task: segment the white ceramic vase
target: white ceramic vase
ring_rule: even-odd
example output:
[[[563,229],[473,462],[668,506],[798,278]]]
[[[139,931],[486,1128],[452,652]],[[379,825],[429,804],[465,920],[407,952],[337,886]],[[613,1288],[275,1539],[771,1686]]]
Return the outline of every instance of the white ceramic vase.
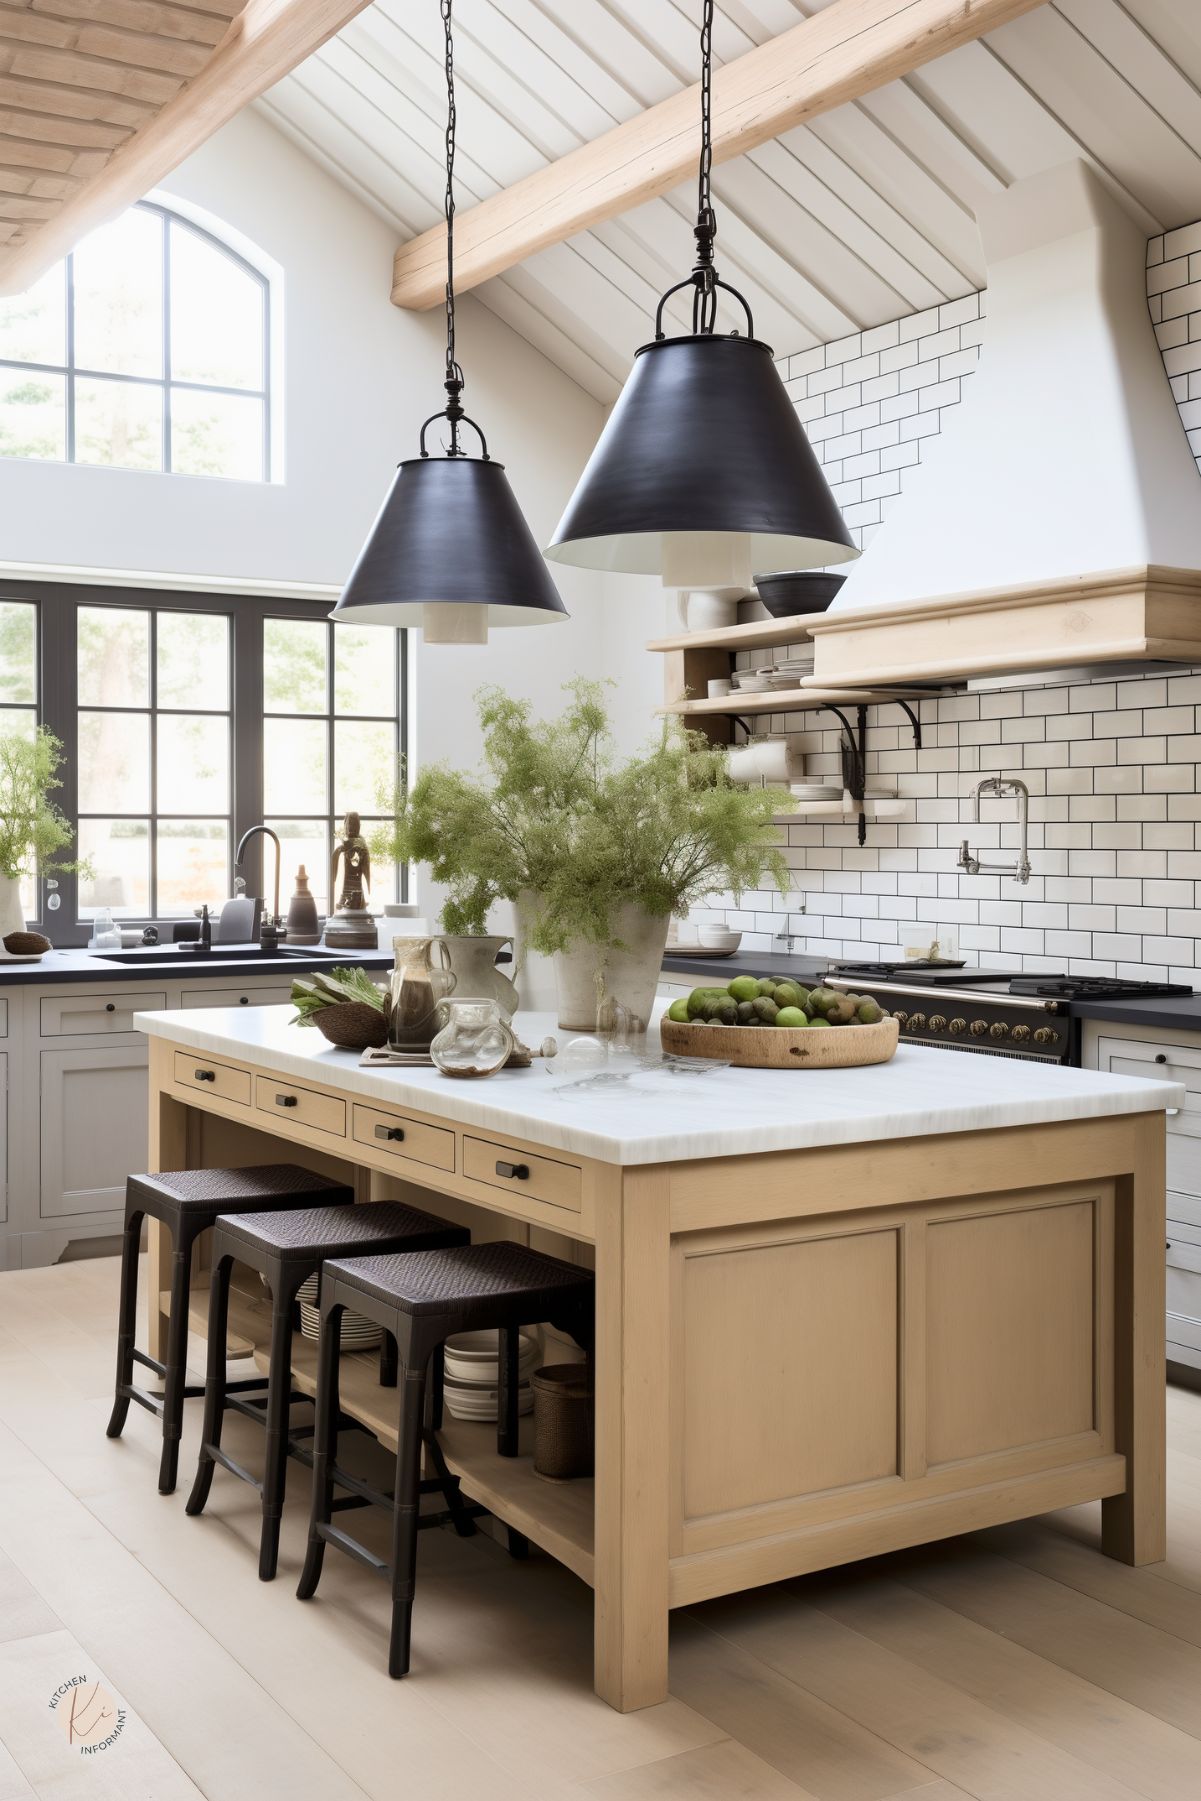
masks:
[[[652,916],[636,905],[626,904],[615,915],[615,930],[621,944],[603,947],[582,940],[555,956],[558,993],[558,1023],[561,1030],[592,1032],[605,1025],[619,1007],[628,1020],[650,1022],[670,921],[668,916]]]
[[[0,943],[11,933],[24,931],[26,926],[20,895],[19,880],[0,873]]]

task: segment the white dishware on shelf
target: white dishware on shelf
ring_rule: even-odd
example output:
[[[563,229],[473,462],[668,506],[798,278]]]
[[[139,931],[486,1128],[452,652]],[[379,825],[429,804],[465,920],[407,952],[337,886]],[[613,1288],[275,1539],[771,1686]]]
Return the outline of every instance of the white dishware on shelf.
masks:
[[[764,736],[750,739],[746,744],[733,747],[728,754],[727,767],[731,781],[747,784],[763,781],[771,783],[786,783],[801,780],[804,772],[804,755],[790,735]]]
[[[727,678],[718,678],[707,681],[707,692],[710,699],[725,697],[731,694],[732,688],[732,681]]]
[[[444,1349],[444,1396],[447,1410],[454,1418],[487,1421],[497,1419],[499,1368],[499,1339],[496,1330],[481,1330],[456,1334],[447,1340]],[[519,1415],[531,1411],[533,1403],[530,1381],[541,1355],[539,1341],[532,1334],[519,1333],[518,1363]]]
[[[720,588],[712,590],[682,590],[677,592],[677,613],[681,625],[691,631],[723,629],[737,623],[739,601],[743,598],[745,590],[739,588]]]

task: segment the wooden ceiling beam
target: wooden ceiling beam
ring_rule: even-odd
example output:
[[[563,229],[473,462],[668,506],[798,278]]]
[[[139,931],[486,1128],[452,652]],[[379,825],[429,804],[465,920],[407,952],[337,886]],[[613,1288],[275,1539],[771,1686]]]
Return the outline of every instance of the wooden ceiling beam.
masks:
[[[733,158],[804,122],[897,79],[1039,6],[1044,0],[833,0],[833,4],[713,73],[713,161]],[[693,85],[455,216],[455,287],[462,292],[518,264],[536,252],[664,194],[695,174],[699,147],[699,86]],[[442,303],[445,278],[445,227],[440,224],[404,244],[395,255],[392,301],[405,309],[425,310]]]
[[[28,53],[10,70],[0,52],[0,105],[27,109],[23,118],[0,110],[0,130],[24,130],[28,140],[40,135],[35,122],[37,113],[81,114],[79,127],[65,117],[45,135],[68,145],[117,141],[99,168],[36,229],[16,235],[0,226],[0,292],[23,292],[91,230],[141,198],[227,122],[310,55],[368,5],[370,0],[249,0],[238,10],[240,0],[192,0],[195,10],[214,14],[223,34],[200,68],[194,66],[202,47],[164,40],[161,52],[149,60],[177,70],[176,81],[136,68],[125,72],[95,22],[97,14],[116,25],[152,22],[164,9],[121,7],[109,2],[97,8],[70,8],[93,17],[92,55],[105,60],[89,61],[79,50],[45,49],[46,68],[34,68]],[[126,31],[120,49],[134,59],[145,54],[132,34]],[[112,96],[94,94],[97,69],[105,69]],[[97,132],[96,118],[126,126],[106,138]],[[0,41],[14,9],[0,5]],[[219,15],[237,12],[225,29]],[[79,90],[64,85],[73,79],[80,83]]]

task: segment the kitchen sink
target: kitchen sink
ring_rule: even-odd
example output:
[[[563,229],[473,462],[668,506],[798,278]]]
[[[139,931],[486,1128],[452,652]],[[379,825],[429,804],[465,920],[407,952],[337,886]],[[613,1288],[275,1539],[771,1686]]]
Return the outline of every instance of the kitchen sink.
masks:
[[[184,943],[170,946],[155,946],[124,952],[94,952],[98,960],[133,967],[204,966],[216,961],[263,961],[281,958],[326,957],[334,954],[312,946],[280,946],[265,950],[257,946],[234,945],[230,946],[214,945],[210,953],[197,953]]]

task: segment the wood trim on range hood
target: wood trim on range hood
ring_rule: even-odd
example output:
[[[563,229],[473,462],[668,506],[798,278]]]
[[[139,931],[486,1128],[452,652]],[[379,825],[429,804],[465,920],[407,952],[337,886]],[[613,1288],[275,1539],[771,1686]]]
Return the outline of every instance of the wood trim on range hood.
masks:
[[[809,627],[815,647],[815,669],[803,686],[823,689],[1042,671],[1065,666],[1151,659],[1201,664],[1201,571],[1152,565],[1029,585],[947,595],[908,605],[829,613]]]

